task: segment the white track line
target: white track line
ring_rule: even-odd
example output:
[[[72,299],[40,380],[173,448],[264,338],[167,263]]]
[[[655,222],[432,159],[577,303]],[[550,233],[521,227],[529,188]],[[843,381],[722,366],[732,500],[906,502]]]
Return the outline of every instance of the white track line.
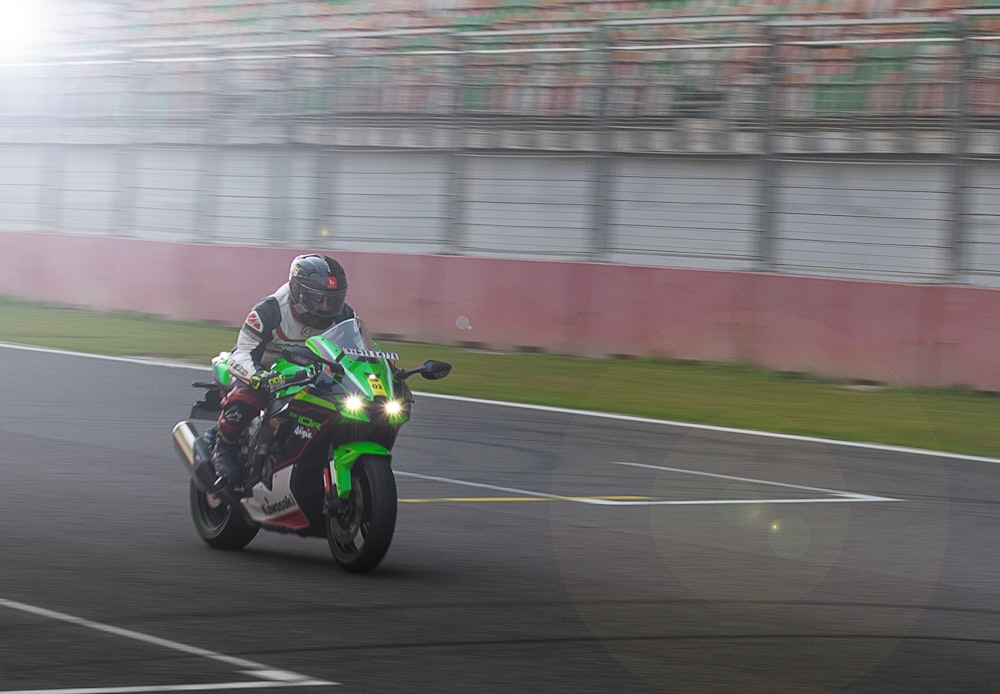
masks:
[[[0,690],[0,694],[151,694],[157,692],[188,692],[262,689],[282,687],[316,686],[334,684],[327,682],[293,682],[289,683],[252,681],[247,682],[214,683],[182,685],[113,687],[89,688],[43,689],[31,690]]]
[[[582,410],[540,405],[525,404],[431,393],[417,392],[419,396],[548,412],[648,424],[661,425],[671,427],[803,442],[881,451],[995,464],[1000,464],[1000,458],[978,456],[949,452],[872,443],[848,441],[719,426],[593,411]]]
[[[993,464],[1000,464],[1000,458],[977,456],[950,452],[862,442],[844,441],[833,439],[787,434],[642,417],[612,413],[519,403],[422,392],[416,392],[420,397],[424,397],[563,414],[665,426],[669,427],[821,444],[862,449]],[[100,355],[0,342],[0,348],[29,351],[156,366],[211,372],[210,367],[165,360]]]
[[[853,502],[879,502],[902,501],[901,499],[871,495],[800,485],[700,471],[628,462],[615,461],[610,464],[649,469],[742,482],[758,485],[796,489],[826,494],[831,496],[816,498],[792,499],[723,500],[705,501],[679,501],[675,502],[665,501],[622,501],[614,502],[624,505],[659,505],[668,504],[683,505],[706,504],[747,504],[818,503]]]
[[[393,470],[394,475],[415,478],[430,481],[435,481],[450,484],[498,491],[545,499],[575,501],[580,501],[579,498],[570,497],[542,492],[521,489],[467,481],[450,478],[433,476],[397,470]]]
[[[823,488],[786,483],[700,471],[630,462],[614,461],[610,464],[657,470],[736,481],[746,482],[758,485],[772,486],[810,491],[852,498],[870,498],[882,500],[896,500],[880,497],[873,497]]]
[[[172,361],[154,358],[112,356],[78,352],[60,349],[0,342],[0,348],[77,357],[101,360],[139,364],[143,365],[196,370],[211,371],[210,367],[192,364],[179,361]]]
[[[899,499],[769,481],[674,468],[624,462],[612,462],[611,464],[637,467],[740,481],[754,484],[796,489],[827,494],[823,497],[763,499],[636,500],[621,500],[567,496],[455,479],[394,470],[394,475],[456,485],[517,494],[530,497],[604,506],[648,506],[671,505],[680,506],[705,505],[807,504],[812,503],[844,503],[902,501]]]
[[[0,598],[0,606],[42,617],[63,622],[190,655],[207,659],[237,668],[241,673],[259,679],[251,682],[196,685],[170,685],[151,687],[79,688],[52,690],[34,690],[0,691],[0,694],[41,694],[45,692],[58,692],[62,694],[108,692],[196,691],[205,689],[262,688],[288,686],[310,686],[335,685],[339,683],[319,680],[293,672],[280,670],[252,661],[225,655],[217,652],[146,634],[89,620],[68,614],[16,601]]]

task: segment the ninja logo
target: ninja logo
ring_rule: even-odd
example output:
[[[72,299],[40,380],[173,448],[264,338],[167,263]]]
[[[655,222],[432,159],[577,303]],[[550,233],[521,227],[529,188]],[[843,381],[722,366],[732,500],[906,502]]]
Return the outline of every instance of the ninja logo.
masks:
[[[296,416],[296,421],[303,427],[311,428],[319,430],[321,427],[321,422],[317,421],[305,416]]]
[[[304,439],[313,439],[313,432],[300,425],[293,430],[293,435],[298,436]]]

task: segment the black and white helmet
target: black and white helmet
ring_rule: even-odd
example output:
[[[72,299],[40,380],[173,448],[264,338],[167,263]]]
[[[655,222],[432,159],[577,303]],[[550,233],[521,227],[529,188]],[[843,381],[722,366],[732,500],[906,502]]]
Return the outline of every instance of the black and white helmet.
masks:
[[[345,270],[336,260],[322,255],[301,255],[292,260],[289,276],[289,290],[293,309],[297,316],[306,323],[315,327],[327,327],[342,311],[345,303],[348,285]]]

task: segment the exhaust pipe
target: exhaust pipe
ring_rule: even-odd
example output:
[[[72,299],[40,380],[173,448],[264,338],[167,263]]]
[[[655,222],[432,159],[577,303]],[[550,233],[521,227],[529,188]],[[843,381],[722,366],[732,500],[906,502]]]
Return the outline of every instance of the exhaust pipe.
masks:
[[[172,434],[174,445],[194,483],[203,492],[218,496],[235,509],[240,509],[248,523],[255,523],[242,506],[239,499],[226,484],[224,480],[217,476],[211,462],[211,451],[208,443],[204,437],[198,435],[193,426],[188,421],[180,421],[173,429]]]
[[[172,432],[175,448],[181,456],[182,461],[186,462],[190,468],[194,466],[194,447],[198,434],[192,425],[186,421],[181,421],[175,425]]]
[[[191,423],[187,421],[181,421],[174,426],[172,433],[175,449],[180,456],[185,468],[191,476],[197,487],[208,494],[218,492],[220,485],[211,463],[211,452],[208,444],[203,437],[199,436]]]

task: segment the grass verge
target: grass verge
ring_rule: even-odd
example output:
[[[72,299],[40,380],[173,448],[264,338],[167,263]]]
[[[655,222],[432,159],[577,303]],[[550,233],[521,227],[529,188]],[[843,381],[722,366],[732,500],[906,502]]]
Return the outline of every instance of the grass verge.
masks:
[[[418,391],[635,415],[639,416],[836,439],[880,443],[1000,458],[1000,441],[994,423],[1000,419],[1000,396],[961,389],[874,388],[861,390],[836,383],[774,373],[738,364],[690,364],[651,359],[599,360],[540,354],[501,354],[434,345],[382,341],[381,347],[400,353],[402,366],[412,366],[431,358],[451,362],[455,368],[446,380],[414,382]],[[213,355],[232,346],[237,332],[235,328],[208,324],[165,321],[141,315],[99,313],[32,304],[0,298],[0,341],[111,355],[152,356],[206,364]]]

